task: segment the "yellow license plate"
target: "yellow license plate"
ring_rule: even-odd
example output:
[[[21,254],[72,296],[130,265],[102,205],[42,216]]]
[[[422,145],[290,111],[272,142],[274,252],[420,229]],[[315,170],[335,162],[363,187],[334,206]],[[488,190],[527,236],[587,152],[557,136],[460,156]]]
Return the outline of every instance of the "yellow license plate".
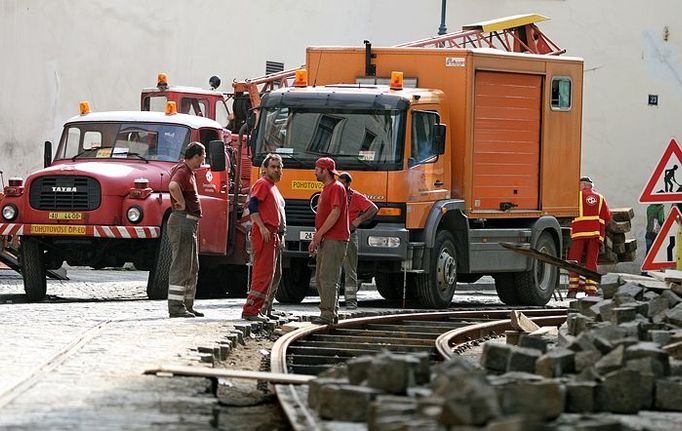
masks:
[[[82,213],[78,212],[50,212],[48,216],[49,220],[82,220],[83,216]]]
[[[86,231],[86,226],[78,225],[41,225],[35,224],[30,227],[31,234],[40,235],[85,235]]]

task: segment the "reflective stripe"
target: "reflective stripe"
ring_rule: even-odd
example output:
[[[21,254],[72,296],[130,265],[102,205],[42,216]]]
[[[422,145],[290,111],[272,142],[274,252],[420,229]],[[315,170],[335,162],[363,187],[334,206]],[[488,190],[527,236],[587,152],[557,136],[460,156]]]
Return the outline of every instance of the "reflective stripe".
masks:
[[[184,299],[184,295],[177,295],[169,293],[168,296],[168,300],[173,300],[183,302],[185,298]]]
[[[578,221],[597,220],[601,220],[598,215],[594,216],[580,216],[575,218],[574,221]],[[603,221],[602,222],[603,224]]]
[[[590,232],[583,232],[571,233],[571,238],[590,237],[598,237],[602,238],[600,234],[600,231],[592,231]]]

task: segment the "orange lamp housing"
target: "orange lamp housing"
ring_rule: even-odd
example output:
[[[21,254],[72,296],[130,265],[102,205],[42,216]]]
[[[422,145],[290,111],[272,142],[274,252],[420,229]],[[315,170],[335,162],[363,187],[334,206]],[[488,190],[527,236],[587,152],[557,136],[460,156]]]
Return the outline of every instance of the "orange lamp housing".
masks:
[[[308,85],[308,73],[306,69],[298,69],[295,73],[295,77],[294,84],[292,84],[296,87],[307,87]]]
[[[165,112],[166,115],[173,115],[177,114],[177,109],[176,102],[172,101],[168,101],[166,105]]]
[[[157,88],[162,89],[167,89],[168,85],[168,79],[166,73],[159,73],[157,77]]]
[[[24,191],[24,182],[23,178],[17,177],[13,177],[8,180],[8,185],[4,189],[4,195],[8,197],[17,197],[22,195]]]
[[[151,194],[153,190],[149,186],[149,180],[145,178],[138,178],[134,180],[134,187],[130,189],[129,194],[130,198],[135,199],[145,199]]]
[[[390,88],[393,90],[402,90],[403,88],[403,72],[394,71],[391,73]]]
[[[379,216],[400,216],[402,212],[401,208],[389,207],[383,207],[378,209],[378,211],[376,215]]]
[[[90,113],[89,101],[81,101],[79,105],[80,116],[81,115],[86,115]]]

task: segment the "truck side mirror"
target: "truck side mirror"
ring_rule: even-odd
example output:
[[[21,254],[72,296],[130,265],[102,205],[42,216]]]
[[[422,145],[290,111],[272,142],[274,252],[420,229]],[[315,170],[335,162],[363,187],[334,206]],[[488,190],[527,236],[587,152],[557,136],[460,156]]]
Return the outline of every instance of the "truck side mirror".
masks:
[[[226,168],[225,143],[221,140],[213,140],[209,142],[209,146],[210,166],[212,171],[224,171]]]
[[[434,124],[432,131],[432,148],[435,154],[441,155],[445,153],[446,133],[446,125],[442,124]]]
[[[45,141],[44,144],[44,167],[46,168],[50,166],[52,162],[52,143],[49,141]]]

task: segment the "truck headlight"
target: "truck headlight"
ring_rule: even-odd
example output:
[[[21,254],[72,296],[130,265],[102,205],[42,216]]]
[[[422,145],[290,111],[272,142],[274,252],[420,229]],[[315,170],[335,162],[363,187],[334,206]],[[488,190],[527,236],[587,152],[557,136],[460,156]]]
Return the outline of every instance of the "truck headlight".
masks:
[[[397,248],[400,246],[400,237],[370,236],[368,238],[368,245],[371,247]]]
[[[13,204],[7,204],[9,205],[5,205],[2,209],[2,216],[5,220],[10,221],[14,220],[17,216],[18,215],[18,211],[17,207]]]
[[[143,216],[143,212],[141,208],[137,206],[131,206],[127,211],[127,216],[128,220],[132,223],[138,223],[142,220]]]

